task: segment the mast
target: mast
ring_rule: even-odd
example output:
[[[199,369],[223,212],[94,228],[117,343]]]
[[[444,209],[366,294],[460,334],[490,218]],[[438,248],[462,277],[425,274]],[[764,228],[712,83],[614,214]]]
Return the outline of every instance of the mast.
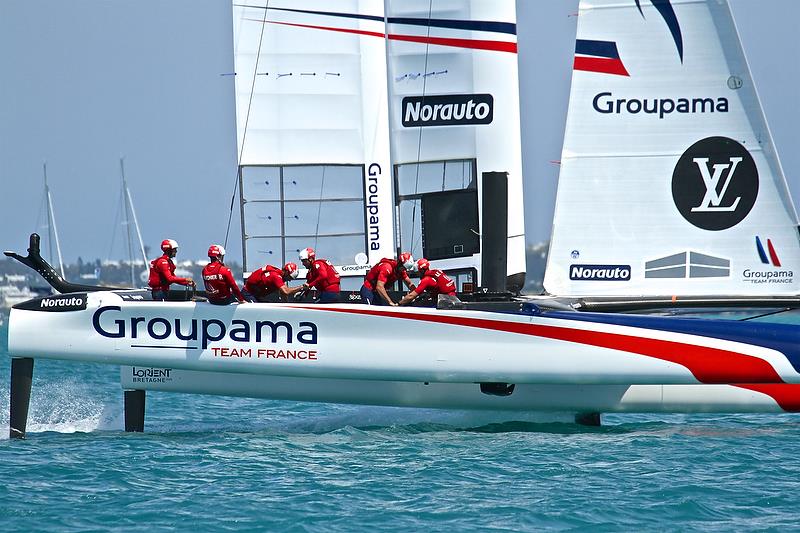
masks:
[[[52,248],[53,240],[55,240],[60,272],[62,277],[65,277],[64,271],[63,262],[55,219],[53,204],[47,180],[46,162],[43,163],[44,177],[44,184],[47,207],[48,242],[50,258],[52,259]]]
[[[129,188],[128,188],[124,170],[124,158],[120,158],[120,165],[122,178],[123,196],[124,194],[123,200],[126,204],[126,213],[129,211],[132,218],[139,246],[139,251],[142,257],[143,263],[146,267],[147,263],[147,259],[140,228]],[[129,229],[128,232],[128,240],[129,256],[131,259],[131,270],[133,276],[133,266],[132,241]],[[132,284],[136,285],[135,281],[132,276]]]
[[[127,240],[128,254],[130,270],[131,284],[132,287],[136,287],[135,272],[133,261],[133,255],[132,240],[130,226],[131,217],[130,208],[127,198],[127,185],[124,170],[124,158],[120,158],[120,164],[122,184],[122,197],[125,214],[125,219],[123,222],[125,229]]]

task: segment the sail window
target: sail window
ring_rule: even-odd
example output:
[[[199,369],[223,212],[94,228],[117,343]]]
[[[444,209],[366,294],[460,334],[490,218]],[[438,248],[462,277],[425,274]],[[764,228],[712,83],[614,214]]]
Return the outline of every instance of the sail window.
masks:
[[[411,252],[414,257],[425,257],[431,260],[470,256],[479,251],[478,202],[475,158],[401,164],[395,166],[396,192],[396,203],[399,215],[399,242],[402,250]]]
[[[296,262],[298,253],[302,248],[313,247],[323,257],[338,265],[354,265],[356,255],[366,251],[364,196],[364,165],[283,165],[279,166],[243,166],[240,170],[243,240],[245,271],[252,271],[267,263],[279,266],[289,261]]]

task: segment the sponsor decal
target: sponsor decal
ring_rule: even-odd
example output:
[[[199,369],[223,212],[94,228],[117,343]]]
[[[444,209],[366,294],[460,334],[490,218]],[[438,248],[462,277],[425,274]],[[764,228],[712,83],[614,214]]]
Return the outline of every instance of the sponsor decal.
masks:
[[[211,347],[214,357],[231,358],[282,359],[305,360],[317,360],[317,350],[306,350],[300,349],[296,350],[286,349],[275,349],[259,348],[257,349],[247,348]]]
[[[491,94],[465,94],[461,95],[412,96],[403,98],[401,107],[403,127],[467,125],[491,124],[493,118],[493,98]]]
[[[615,98],[612,92],[599,92],[593,99],[592,104],[595,111],[602,114],[642,114],[657,115],[659,119],[663,119],[672,113],[683,114],[727,113],[729,109],[729,100],[724,97],[689,97],[667,98]]]
[[[737,225],[750,213],[757,199],[759,187],[759,179],[757,167],[752,157],[746,148],[735,140],[724,137],[709,137],[695,143],[685,151],[676,164],[672,178],[672,192],[674,204],[684,219],[694,226],[709,231],[718,231],[728,229]]]
[[[578,265],[574,264],[570,266],[570,279],[576,281],[630,281],[631,277],[631,265]]]
[[[194,349],[198,348],[185,341],[200,341],[200,349],[207,349],[211,343],[226,340],[242,343],[250,343],[291,344],[295,342],[310,345],[316,345],[318,341],[318,332],[316,324],[312,322],[302,321],[296,324],[281,320],[250,321],[234,319],[229,324],[217,319],[184,319],[176,318],[133,316],[127,318],[121,315],[121,308],[117,306],[105,306],[97,309],[93,314],[92,323],[95,331],[103,337],[135,340],[135,339],[173,342],[178,344],[159,343],[152,345],[132,345],[133,347]]]
[[[769,258],[767,255],[760,239],[759,236],[756,236],[756,246],[758,254],[760,259],[763,264],[770,264],[776,267],[781,267],[781,264],[771,239],[767,239],[767,246],[769,253]]]
[[[756,252],[762,264],[773,267],[769,269],[760,270],[747,268],[742,273],[742,280],[747,283],[758,284],[770,283],[771,284],[789,284],[793,283],[793,270],[783,268],[779,258],[775,247],[770,238],[766,239],[767,246],[765,251],[761,238],[758,236],[755,237]]]
[[[84,293],[80,294],[70,294],[58,296],[52,296],[35,299],[20,303],[14,306],[15,309],[52,312],[63,312],[85,310],[87,306],[88,298],[87,294]]]
[[[131,378],[133,383],[165,383],[173,381],[171,375],[172,369],[158,368],[152,368],[132,367],[131,372]]]
[[[730,260],[725,258],[692,251],[687,251],[646,261],[645,266],[645,278],[668,279],[730,277]]]
[[[339,267],[338,268],[344,273],[365,273],[369,271],[370,267],[369,265],[344,265]]]
[[[671,4],[671,0],[651,0],[652,5],[658,12],[664,20],[668,27],[672,36],[680,58],[683,63],[683,47],[682,32],[677,17]],[[641,4],[641,0],[634,0],[642,18],[646,18]]]
[[[380,219],[378,195],[379,189],[378,178],[381,174],[381,168],[379,164],[375,163],[371,163],[368,167],[367,172],[367,179],[366,194],[367,192],[366,211],[369,249],[374,251],[380,249],[380,240],[379,223]]]
[[[583,71],[603,73],[625,76],[629,76],[628,72],[623,64],[618,51],[616,43],[612,41],[601,41],[595,40],[577,39],[575,48],[574,69]]]
[[[625,76],[630,76],[620,57],[616,42],[584,39],[576,39],[574,70]],[[683,56],[684,52],[682,34],[679,22],[672,6],[670,0],[650,0],[653,6],[665,21],[675,44],[681,63],[683,63]],[[635,4],[642,18],[646,18],[642,5],[641,0],[635,0]]]

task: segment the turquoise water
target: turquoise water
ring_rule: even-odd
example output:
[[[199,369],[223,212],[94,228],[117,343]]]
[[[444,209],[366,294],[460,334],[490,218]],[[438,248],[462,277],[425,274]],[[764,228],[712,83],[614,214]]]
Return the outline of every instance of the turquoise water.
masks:
[[[157,531],[170,530],[367,531],[526,531],[546,529],[639,530],[796,530],[800,468],[800,418],[796,415],[748,415],[684,416],[604,415],[604,427],[590,428],[554,421],[491,424],[471,414],[254,400],[148,392],[147,432],[143,434],[122,433],[122,396],[116,367],[37,360],[27,441],[7,440],[10,359],[5,350],[6,328],[0,330],[0,523],[5,531]]]

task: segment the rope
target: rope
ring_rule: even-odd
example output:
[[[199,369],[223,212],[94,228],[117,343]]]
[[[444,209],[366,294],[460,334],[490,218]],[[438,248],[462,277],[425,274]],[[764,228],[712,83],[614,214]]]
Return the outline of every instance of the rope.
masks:
[[[320,190],[320,194],[318,208],[316,227],[315,234],[315,241],[314,248],[316,249],[318,246],[319,228],[323,196],[325,175],[327,167],[323,165],[322,177]]]
[[[253,70],[253,74],[249,97],[241,146],[239,151],[236,171],[234,178],[234,184],[229,211],[229,215],[223,247],[227,248],[229,235],[236,195],[238,190],[239,178],[239,170],[241,165],[248,129],[249,120],[255,84],[257,76],[257,71],[267,19],[267,14],[269,7],[269,0],[267,0],[264,9],[264,16],[261,25],[261,30],[255,64]]]
[[[430,35],[432,8],[432,0],[429,0],[429,7],[426,42],[425,59],[423,73],[427,73],[428,64]],[[423,130],[422,125],[417,128],[419,132],[415,180],[414,194],[418,193],[418,186],[421,152],[421,146]],[[412,228],[411,226],[412,242],[411,251],[415,249],[416,245],[416,240],[414,231],[415,225],[417,206],[417,200],[414,200],[412,206]],[[422,101],[423,106],[426,93],[426,88],[427,76],[423,76]],[[421,200],[419,202],[421,206]]]

